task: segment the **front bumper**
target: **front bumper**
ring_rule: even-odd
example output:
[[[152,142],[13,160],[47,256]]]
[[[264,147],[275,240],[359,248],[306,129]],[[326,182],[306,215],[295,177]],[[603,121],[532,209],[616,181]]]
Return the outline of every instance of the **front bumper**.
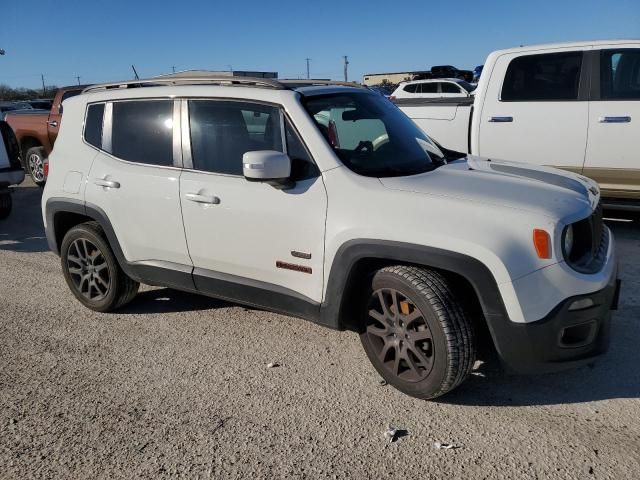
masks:
[[[616,309],[620,288],[620,282],[617,277],[617,271],[614,272],[605,288],[590,294],[573,296],[561,302],[543,319],[528,323],[517,323],[504,318],[488,318],[489,327],[500,357],[509,369],[519,373],[546,373],[580,366],[591,362],[598,356],[606,352],[608,348],[611,316],[611,311]]]

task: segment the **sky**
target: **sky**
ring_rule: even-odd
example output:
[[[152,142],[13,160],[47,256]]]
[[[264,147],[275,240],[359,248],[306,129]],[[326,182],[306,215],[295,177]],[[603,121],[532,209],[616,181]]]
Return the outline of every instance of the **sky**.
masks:
[[[640,0],[558,0],[464,1],[410,0],[384,1],[227,0],[223,1],[187,0],[174,1],[120,0],[99,1],[53,0],[0,0],[0,48],[7,52],[0,59],[0,83],[16,87],[41,87],[41,73],[47,84],[60,86],[78,83],[93,83],[132,79],[132,63],[142,78],[187,69],[277,71],[280,78],[306,77],[306,58],[310,58],[311,77],[343,79],[343,54],[349,57],[349,80],[361,80],[364,73],[422,70],[438,64],[448,64],[467,69],[481,65],[490,51],[522,45],[578,40],[640,38]]]

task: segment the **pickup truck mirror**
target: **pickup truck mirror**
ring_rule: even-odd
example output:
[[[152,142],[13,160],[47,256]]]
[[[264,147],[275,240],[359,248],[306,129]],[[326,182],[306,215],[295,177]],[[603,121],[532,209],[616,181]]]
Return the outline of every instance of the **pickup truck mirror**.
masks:
[[[289,178],[291,174],[291,162],[290,157],[286,154],[281,152],[269,150],[253,151],[244,153],[243,158],[243,173],[246,179],[250,181],[258,181],[267,182],[274,186],[279,187],[287,186],[291,184]]]

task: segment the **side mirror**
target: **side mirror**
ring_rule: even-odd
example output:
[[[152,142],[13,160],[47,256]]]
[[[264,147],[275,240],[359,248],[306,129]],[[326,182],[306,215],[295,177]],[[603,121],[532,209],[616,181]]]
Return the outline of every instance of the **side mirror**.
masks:
[[[291,184],[289,178],[291,174],[291,161],[288,155],[277,151],[265,150],[263,151],[252,151],[244,153],[243,158],[243,173],[246,179],[252,181],[260,181],[267,182],[277,187],[283,188]]]

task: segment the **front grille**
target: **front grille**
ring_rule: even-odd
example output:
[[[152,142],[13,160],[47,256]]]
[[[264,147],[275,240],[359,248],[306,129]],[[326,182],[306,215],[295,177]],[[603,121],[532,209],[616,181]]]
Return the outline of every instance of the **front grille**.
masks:
[[[603,220],[603,208],[600,202],[591,215],[587,218],[573,224],[574,238],[574,245],[572,250],[568,255],[565,253],[567,262],[573,269],[582,273],[595,273],[601,269],[605,261],[608,248],[609,239],[608,230],[605,228]]]

